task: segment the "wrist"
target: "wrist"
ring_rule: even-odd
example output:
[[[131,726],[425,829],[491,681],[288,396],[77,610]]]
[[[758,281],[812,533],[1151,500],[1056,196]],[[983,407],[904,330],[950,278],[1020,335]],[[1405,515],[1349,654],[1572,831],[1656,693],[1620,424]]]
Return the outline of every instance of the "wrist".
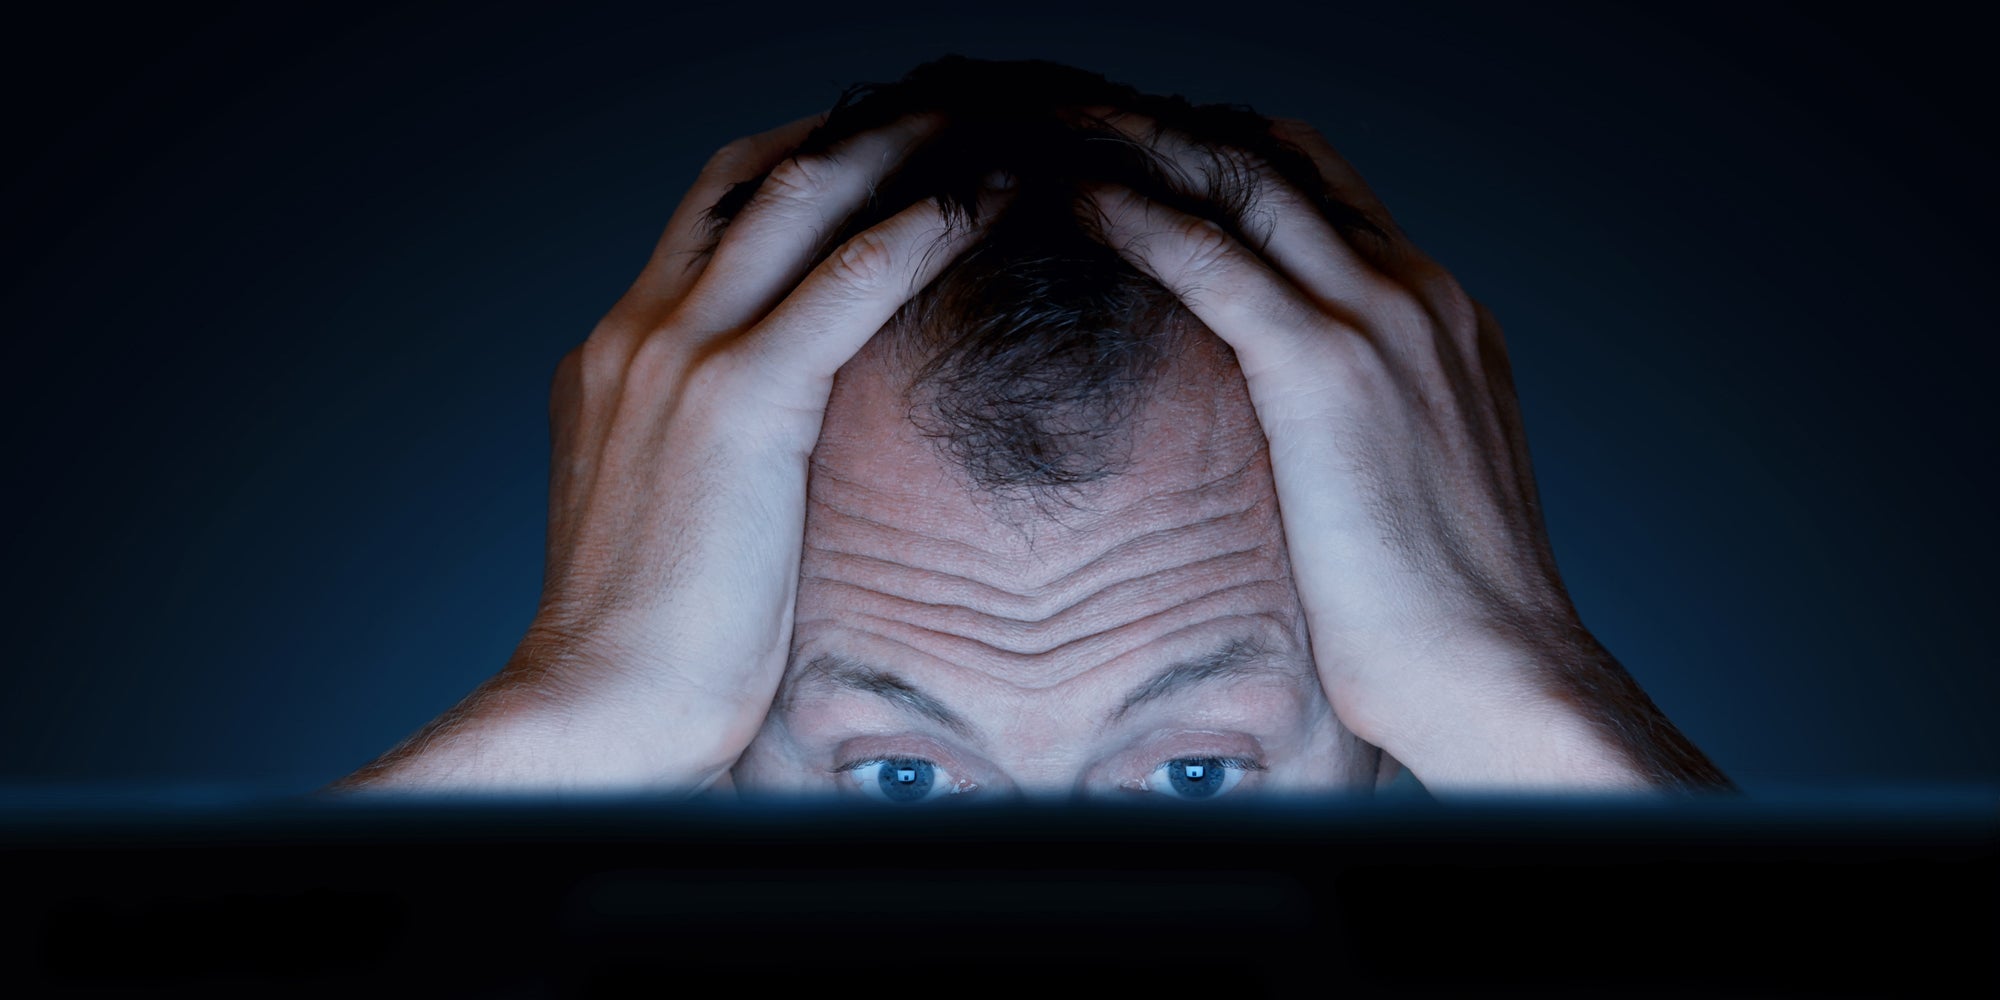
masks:
[[[426,791],[607,791],[651,789],[693,795],[724,777],[760,724],[763,715],[704,691],[674,691],[633,671],[592,669],[572,658],[552,663],[518,653],[508,666],[445,714],[384,757],[341,783],[346,788],[391,788]]]
[[[1408,767],[1428,789],[1478,791],[1638,791],[1654,784],[1628,751],[1611,734],[1606,706],[1576,697],[1574,687],[1616,687],[1616,681],[1631,682],[1615,661],[1591,653],[1597,646],[1579,624],[1572,635],[1557,629],[1533,640],[1466,628],[1398,651],[1376,654],[1368,664],[1346,672],[1352,680],[1330,684],[1329,691],[1349,728]]]
[[[724,777],[761,726],[771,694],[722,691],[684,682],[678,673],[667,669],[648,669],[642,656],[598,657],[571,653],[549,662],[515,660],[509,667],[529,696],[522,699],[517,724],[522,735],[562,771],[561,784],[610,790],[647,788],[697,793]]]

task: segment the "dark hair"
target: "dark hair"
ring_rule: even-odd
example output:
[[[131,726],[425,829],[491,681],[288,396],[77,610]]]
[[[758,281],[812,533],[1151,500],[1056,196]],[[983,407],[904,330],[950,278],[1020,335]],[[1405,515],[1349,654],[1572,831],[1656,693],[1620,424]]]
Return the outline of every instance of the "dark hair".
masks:
[[[986,61],[952,55],[921,65],[894,84],[857,84],[842,94],[825,122],[807,136],[793,155],[818,154],[846,138],[916,112],[944,110],[949,122],[884,181],[843,230],[828,235],[815,260],[822,260],[850,237],[922,199],[938,197],[948,226],[970,224],[983,177],[996,169],[1011,173],[1017,184],[1012,203],[986,234],[899,311],[884,331],[912,373],[907,398],[914,423],[981,485],[996,495],[1043,498],[1116,473],[1129,458],[1119,454],[1126,424],[1167,360],[1197,325],[1179,300],[1104,244],[1092,219],[1077,212],[1079,182],[1113,180],[1173,208],[1214,221],[1254,249],[1261,245],[1244,214],[1256,195],[1256,178],[1234,151],[1250,154],[1321,205],[1322,213],[1343,230],[1374,229],[1359,213],[1332,198],[1309,157],[1273,134],[1271,120],[1240,104],[1193,104],[1179,95],[1152,96],[1086,71],[1047,61]],[[1215,153],[1221,170],[1192,179],[1148,148],[1080,109],[1104,105],[1145,115]],[[709,211],[710,248],[764,180],[763,176],[734,185]]]

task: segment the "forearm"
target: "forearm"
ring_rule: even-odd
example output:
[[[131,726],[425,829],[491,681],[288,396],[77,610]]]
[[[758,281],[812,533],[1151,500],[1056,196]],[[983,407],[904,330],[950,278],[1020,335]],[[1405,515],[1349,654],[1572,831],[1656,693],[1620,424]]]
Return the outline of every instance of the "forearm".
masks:
[[[332,786],[336,790],[475,791],[487,792],[594,791],[653,789],[693,795],[725,776],[747,737],[734,707],[710,704],[708,694],[644,690],[643,685],[580,685],[551,671],[516,662],[393,750]]]
[[[1361,714],[1364,733],[1434,790],[1497,791],[1702,791],[1734,788],[1731,782],[1667,718],[1603,646],[1581,629],[1556,639],[1484,641],[1428,649],[1422,669],[1385,670],[1382,675],[1410,679],[1405,685],[1390,684],[1371,694]]]

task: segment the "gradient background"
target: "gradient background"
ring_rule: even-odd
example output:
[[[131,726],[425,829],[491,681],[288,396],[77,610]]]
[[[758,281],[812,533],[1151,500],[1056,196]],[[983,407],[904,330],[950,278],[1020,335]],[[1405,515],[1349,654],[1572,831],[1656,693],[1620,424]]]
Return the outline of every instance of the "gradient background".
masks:
[[[12,145],[0,190],[7,366],[7,658],[0,670],[0,783],[306,790],[348,772],[432,717],[501,665],[529,619],[538,594],[545,497],[547,384],[555,363],[625,288],[706,155],[730,139],[825,107],[852,81],[890,79],[942,53],[1064,60],[1139,86],[1311,120],[1364,172],[1411,234],[1506,325],[1555,545],[1585,620],[1692,739],[1753,793],[2000,784],[1997,683],[1985,635],[1996,546],[1986,528],[1994,322],[1991,109],[1975,33],[1903,4],[1904,26],[1787,5],[1616,13],[1458,4],[1378,10],[1315,5],[998,4],[961,16],[874,4],[577,7],[556,14],[507,3],[159,13],[45,12],[11,24],[3,45]]]

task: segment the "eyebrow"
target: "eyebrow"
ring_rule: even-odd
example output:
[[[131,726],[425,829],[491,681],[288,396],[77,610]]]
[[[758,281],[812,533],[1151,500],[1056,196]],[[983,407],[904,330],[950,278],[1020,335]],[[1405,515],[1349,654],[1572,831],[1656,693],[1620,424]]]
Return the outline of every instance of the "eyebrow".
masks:
[[[917,716],[939,724],[967,739],[976,738],[978,729],[938,699],[921,690],[893,672],[835,654],[820,654],[803,666],[787,690],[813,682],[827,682],[841,688],[876,695]]]
[[[1134,688],[1119,706],[1108,715],[1106,722],[1115,722],[1134,709],[1143,705],[1179,696],[1202,685],[1233,680],[1256,674],[1283,672],[1273,667],[1266,659],[1269,649],[1248,639],[1238,638],[1201,657],[1172,665]]]
[[[891,671],[836,654],[820,654],[801,667],[787,688],[787,701],[795,688],[817,682],[881,697],[909,713],[941,725],[966,738],[976,738],[977,728],[941,701]],[[1269,663],[1267,647],[1248,639],[1234,638],[1210,653],[1171,665],[1135,687],[1106,718],[1107,723],[1115,722],[1137,707],[1186,694],[1199,687],[1259,674],[1290,673]]]

